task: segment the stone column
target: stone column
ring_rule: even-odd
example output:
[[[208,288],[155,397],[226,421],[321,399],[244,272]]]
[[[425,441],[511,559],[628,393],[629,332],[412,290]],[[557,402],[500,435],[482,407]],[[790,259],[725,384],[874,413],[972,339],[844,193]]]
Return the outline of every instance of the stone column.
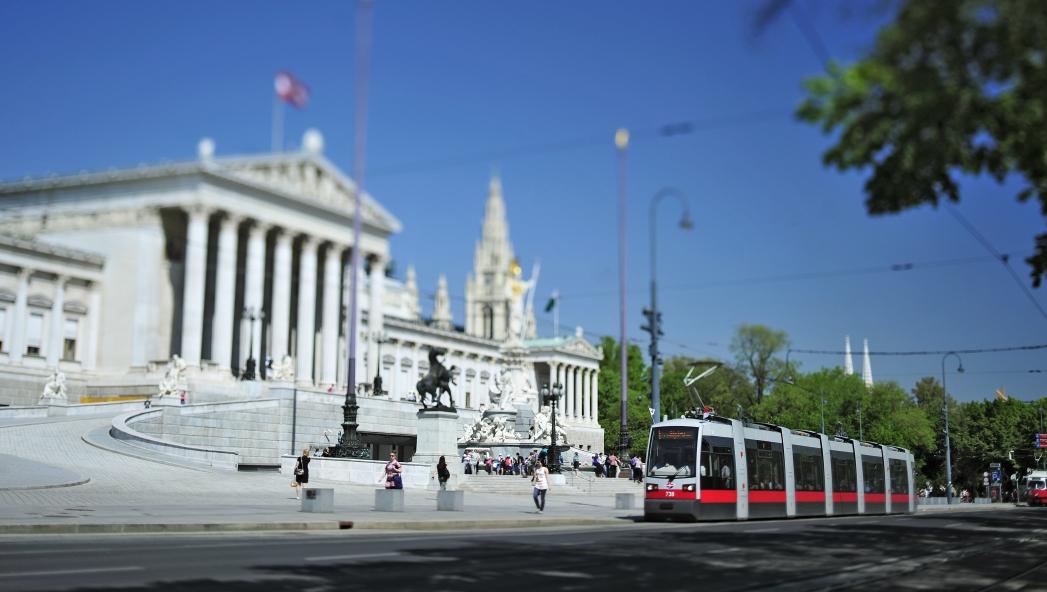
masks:
[[[181,356],[189,367],[199,367],[201,359],[206,273],[206,257],[207,253],[209,210],[199,205],[189,207],[188,214],[189,218],[187,232],[185,258],[185,274],[183,298]]]
[[[581,411],[580,417],[581,421],[589,421],[591,413],[591,402],[589,396],[589,392],[585,391],[580,397],[580,401]]]
[[[236,265],[238,241],[238,229],[242,218],[234,215],[225,215],[220,222],[218,238],[217,264],[215,286],[215,304],[212,333],[212,361],[218,362],[220,371],[227,373],[231,372],[232,360],[233,330],[236,317],[235,304],[236,274]]]
[[[315,338],[315,318],[317,263],[317,245],[315,239],[307,236],[301,245],[299,276],[298,314],[297,321],[297,349],[298,355],[296,377],[296,383],[305,386],[313,385],[314,346]]]
[[[83,368],[92,370],[97,368],[98,351],[100,347],[100,328],[102,312],[101,305],[101,285],[97,282],[92,282],[91,289],[89,294],[88,313],[87,349],[83,359]]]
[[[549,363],[550,369],[549,387],[552,388],[559,380],[559,369],[561,365],[556,363],[551,362]]]
[[[584,405],[584,401],[590,397],[591,389],[591,382],[592,370],[587,368],[582,370],[582,375],[581,386],[579,396],[579,401],[580,407]],[[581,413],[578,419],[582,421],[588,421],[587,417]]]
[[[337,378],[339,315],[339,301],[341,272],[340,268],[341,258],[341,249],[332,244],[327,247],[324,268],[324,284],[322,320],[322,368],[320,382],[321,387],[329,387],[335,385]]]
[[[575,368],[569,365],[565,367],[565,380],[564,403],[564,412],[567,417],[570,417],[570,412],[571,402],[575,395]]]
[[[367,345],[368,359],[375,359],[377,355],[377,344],[374,338],[383,331],[384,325],[384,260],[378,256],[374,256],[369,276],[369,299],[368,322],[368,331],[370,338]],[[370,369],[372,376],[361,377],[357,379],[368,381],[373,380],[377,367]],[[358,342],[358,356],[361,349]],[[397,363],[397,369],[399,362],[399,357]]]
[[[64,297],[65,283],[69,280],[67,276],[60,275],[55,278],[54,296],[52,303],[49,327],[48,345],[46,359],[47,365],[57,368],[61,357],[63,342],[64,310]]]
[[[244,308],[249,309],[253,308],[257,313],[262,310],[265,255],[265,235],[267,228],[263,223],[255,222],[248,234],[246,258]],[[255,327],[253,342],[249,344],[251,331],[249,320],[241,323],[243,337],[240,351],[241,361],[246,362],[250,351],[258,363],[256,367],[257,375],[264,378],[264,362],[260,361],[261,349],[261,331],[258,322]],[[244,367],[242,362],[240,368]]]
[[[34,270],[22,267],[17,274],[17,293],[14,308],[14,312],[12,320],[13,326],[11,344],[9,350],[9,361],[20,364],[26,351],[25,332],[27,321],[27,295],[29,278]]]
[[[593,423],[598,423],[598,370],[593,370],[589,373],[591,374],[590,411],[589,421]]]
[[[290,305],[292,285],[292,236],[285,228],[276,238],[274,250],[271,331],[272,329],[272,357],[275,362],[280,362],[289,351],[291,310]]]

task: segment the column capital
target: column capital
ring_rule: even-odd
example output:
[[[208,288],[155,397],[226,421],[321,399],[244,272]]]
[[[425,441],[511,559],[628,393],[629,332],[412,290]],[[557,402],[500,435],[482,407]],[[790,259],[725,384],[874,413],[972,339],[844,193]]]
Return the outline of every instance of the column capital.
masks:
[[[256,236],[260,234],[264,234],[273,226],[270,223],[252,218],[245,218],[244,220],[250,224],[249,229],[249,235]]]
[[[238,228],[241,223],[246,219],[246,216],[240,213],[224,211],[220,221],[221,226],[224,228],[231,226]]]
[[[215,210],[212,206],[198,202],[186,206],[185,209],[188,214],[190,219],[208,218]]]
[[[331,242],[327,242],[327,248],[326,255],[327,259],[334,259],[341,260],[341,255],[344,249],[341,245]]]
[[[316,236],[311,235],[302,233],[304,234],[299,235],[302,237],[301,244],[301,248],[303,252],[308,251],[315,252],[320,242]]]
[[[282,227],[276,227],[277,233],[276,231],[275,237],[276,243],[280,245],[288,245],[292,242],[294,238],[294,234],[286,228]]]
[[[56,275],[53,281],[57,285],[64,286],[71,279],[69,275],[56,274]]]
[[[24,267],[19,269],[19,270],[16,274],[17,279],[20,281],[27,280],[35,271],[33,268]]]

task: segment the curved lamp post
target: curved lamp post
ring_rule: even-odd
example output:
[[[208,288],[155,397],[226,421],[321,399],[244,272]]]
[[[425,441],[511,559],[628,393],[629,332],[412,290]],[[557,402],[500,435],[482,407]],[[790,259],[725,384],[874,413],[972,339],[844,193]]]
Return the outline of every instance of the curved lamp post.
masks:
[[[945,365],[945,360],[950,356],[954,356],[958,361],[957,373],[964,373],[961,357],[953,351],[944,355],[942,361],[943,410],[945,426],[944,432],[945,436],[947,473],[947,504],[952,504],[952,488],[951,448],[949,430],[949,417],[948,396],[945,387],[946,382]]]
[[[649,309],[644,309],[643,313],[649,324],[640,328],[651,333],[651,343],[649,352],[652,360],[651,389],[651,406],[654,410],[653,424],[661,420],[660,393],[661,361],[658,346],[659,337],[662,333],[660,326],[661,320],[657,305],[656,261],[656,209],[661,200],[670,195],[675,197],[680,201],[683,211],[679,226],[686,231],[693,228],[693,222],[690,216],[689,204],[683,192],[674,187],[666,187],[658,191],[653,197],[650,208],[650,237],[651,303]]]

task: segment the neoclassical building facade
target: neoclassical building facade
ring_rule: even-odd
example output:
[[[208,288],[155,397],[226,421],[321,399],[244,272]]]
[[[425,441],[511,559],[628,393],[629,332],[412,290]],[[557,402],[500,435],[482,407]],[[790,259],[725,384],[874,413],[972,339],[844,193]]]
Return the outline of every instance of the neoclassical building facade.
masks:
[[[344,392],[347,375],[346,342],[354,216],[362,217],[358,352],[356,375],[367,383],[358,391],[374,405],[402,406],[414,400],[414,384],[426,373],[430,348],[446,349],[445,365],[456,367],[455,401],[467,423],[489,406],[493,379],[503,362],[499,347],[506,338],[507,308],[504,285],[513,256],[500,182],[491,180],[473,272],[467,280],[464,327],[455,326],[443,276],[431,319],[422,319],[415,270],[409,267],[403,281],[386,276],[390,235],[402,231],[400,220],[367,193],[360,212],[353,211],[355,183],[323,156],[323,137],[310,129],[300,152],[217,158],[212,141],[202,140],[194,160],[0,183],[0,405],[33,405],[47,376],[55,369],[65,372],[71,398],[90,401],[152,395],[168,361],[177,354],[186,364],[185,389],[190,403],[267,397],[271,385],[264,360],[292,360],[296,388],[318,394]],[[564,412],[586,446],[602,450],[603,436],[595,417],[600,352],[579,333],[567,338],[537,338],[531,310],[527,310],[527,367],[538,385],[558,381],[566,385]],[[258,360],[257,380],[245,380],[249,359]],[[395,436],[410,436],[415,428],[406,419]],[[380,394],[370,387],[380,373],[383,387]],[[366,419],[361,417],[361,431],[367,439]],[[340,409],[330,411],[337,426]],[[385,424],[382,433],[399,429]]]

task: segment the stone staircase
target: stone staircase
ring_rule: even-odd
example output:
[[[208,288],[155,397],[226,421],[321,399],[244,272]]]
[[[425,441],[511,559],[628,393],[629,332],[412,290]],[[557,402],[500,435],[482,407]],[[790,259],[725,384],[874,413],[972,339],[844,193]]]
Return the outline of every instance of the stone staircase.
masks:
[[[572,471],[565,471],[564,475],[568,486],[586,495],[603,496],[612,496],[618,493],[634,493],[641,497],[644,491],[643,485],[634,482],[626,478],[596,478],[593,472],[583,471],[576,477]]]

